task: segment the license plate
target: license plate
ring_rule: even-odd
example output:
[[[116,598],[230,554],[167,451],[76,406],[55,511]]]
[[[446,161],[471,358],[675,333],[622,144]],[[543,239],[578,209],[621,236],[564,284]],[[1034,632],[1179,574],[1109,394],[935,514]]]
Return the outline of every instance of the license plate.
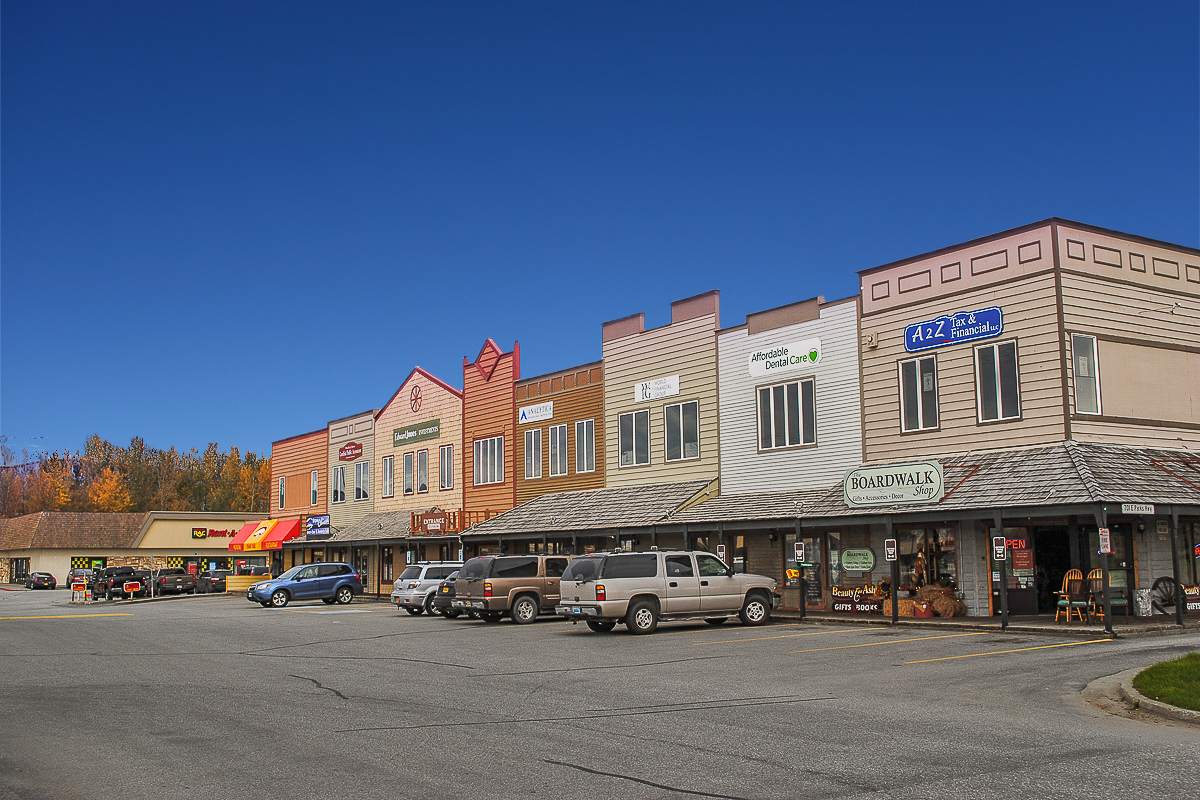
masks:
[[[576,606],[571,608],[573,614],[574,613],[579,613],[581,608]]]

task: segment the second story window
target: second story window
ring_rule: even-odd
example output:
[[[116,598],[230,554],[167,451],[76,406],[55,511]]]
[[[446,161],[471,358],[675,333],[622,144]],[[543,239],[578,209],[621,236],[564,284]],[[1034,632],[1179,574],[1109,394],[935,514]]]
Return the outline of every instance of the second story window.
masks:
[[[1084,335],[1072,334],[1071,339],[1074,379],[1075,412],[1082,414],[1101,414],[1101,401],[1097,343],[1095,337]]]
[[[758,421],[760,450],[765,450],[816,444],[815,403],[815,383],[814,378],[758,388]]]
[[[1019,398],[1016,343],[1012,341],[975,347],[978,419],[982,422],[1013,419],[1021,417]]]
[[[381,462],[381,493],[382,497],[390,497],[394,496],[394,456],[385,456]]]
[[[317,470],[313,470],[311,473],[310,498],[310,506],[316,506],[318,503],[318,486],[319,474]]]
[[[417,452],[417,491],[420,493],[428,492],[428,450],[421,450]]]
[[[549,426],[549,471],[551,476],[568,475],[567,446],[567,425]]]
[[[619,466],[623,467],[650,464],[649,436],[649,410],[619,414]]]
[[[280,476],[278,488],[278,508],[281,510],[285,508],[285,486],[286,478]]]
[[[675,461],[699,457],[698,408],[698,400],[684,403],[666,406],[665,411],[665,423],[666,461]]]
[[[902,429],[904,432],[935,429],[939,426],[938,411],[936,360],[933,356],[899,362],[901,420]]]
[[[452,489],[454,485],[454,472],[453,445],[442,445],[439,450],[440,470],[440,490],[446,490]]]
[[[504,482],[504,441],[502,437],[474,440],[474,485],[480,485]]]
[[[360,462],[355,465],[355,500],[369,499],[369,484],[370,480],[369,471],[369,462]]]
[[[525,430],[524,436],[525,456],[525,479],[541,478],[542,474],[541,429]]]
[[[338,466],[334,468],[331,477],[331,486],[332,502],[336,503],[345,502],[346,496],[345,466]]]
[[[575,423],[576,459],[576,473],[582,473],[595,471],[595,451],[594,420],[582,420]]]
[[[403,457],[403,494],[409,495],[414,493],[414,453],[406,453]]]

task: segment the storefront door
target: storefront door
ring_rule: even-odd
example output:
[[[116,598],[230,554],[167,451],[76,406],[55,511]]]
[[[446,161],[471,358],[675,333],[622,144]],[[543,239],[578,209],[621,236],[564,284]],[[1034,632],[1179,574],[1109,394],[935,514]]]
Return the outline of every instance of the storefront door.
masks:
[[[1035,580],[1039,613],[1052,613],[1056,611],[1058,598],[1057,592],[1061,589],[1065,575],[1071,567],[1071,546],[1068,529],[1064,526],[1048,526],[1029,529],[1033,535],[1035,560]]]
[[[804,561],[798,564],[795,560],[795,546],[798,538],[793,532],[783,537],[784,547],[783,558],[785,569],[783,608],[798,610],[801,570],[804,578],[805,609],[822,610],[826,607],[824,584],[827,578],[824,568],[825,534],[804,535],[800,540],[804,545]]]
[[[1001,610],[998,580],[1002,573],[1007,583],[1007,599],[1009,615],[1036,615],[1038,611],[1038,594],[1035,563],[1035,550],[1032,536],[1027,528],[1007,528],[1003,529],[1007,547],[1007,559],[1004,563],[992,562],[993,611],[998,615]]]
[[[1131,523],[1113,523],[1109,525],[1113,552],[1109,561],[1110,585],[1117,595],[1125,594],[1132,601],[1132,591],[1136,586],[1136,579],[1134,571],[1135,557]],[[1093,527],[1088,536],[1091,569],[1098,569],[1102,567],[1101,561],[1103,557],[1099,552],[1099,539],[1098,530]]]

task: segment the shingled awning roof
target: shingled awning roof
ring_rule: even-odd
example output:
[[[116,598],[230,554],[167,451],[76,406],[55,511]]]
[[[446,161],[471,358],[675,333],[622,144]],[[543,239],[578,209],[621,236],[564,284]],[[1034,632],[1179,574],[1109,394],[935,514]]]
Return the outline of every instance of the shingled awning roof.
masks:
[[[1200,453],[1183,451],[1068,441],[1049,446],[976,452],[937,457],[943,467],[945,494],[939,503],[862,507],[846,506],[841,483],[825,489],[721,496],[695,506],[675,516],[672,522],[697,524],[940,512],[1091,505],[1103,503],[1143,503],[1200,506]]]
[[[300,538],[291,541],[288,545],[322,545],[328,543],[340,543],[404,539],[409,536],[411,529],[411,511],[401,511],[372,513],[340,529],[331,536],[308,539]]]
[[[557,493],[543,495],[472,527],[463,533],[464,538],[501,535],[505,536],[621,529],[649,527],[668,520],[680,508],[715,490],[715,481],[693,481]]]
[[[138,536],[150,513],[39,512],[3,521],[0,531],[0,550],[93,548],[125,549],[134,547]]]

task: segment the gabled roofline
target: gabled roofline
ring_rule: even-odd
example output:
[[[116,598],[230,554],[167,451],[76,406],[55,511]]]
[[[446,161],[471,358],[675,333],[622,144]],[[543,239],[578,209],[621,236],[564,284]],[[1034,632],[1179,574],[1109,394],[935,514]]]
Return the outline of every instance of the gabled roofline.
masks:
[[[419,374],[446,390],[461,400],[463,395],[461,390],[456,389],[417,365],[402,382],[392,396],[375,415],[375,419],[379,419],[382,415],[399,396],[407,384],[415,375]]]
[[[337,419],[331,420],[326,424],[331,425],[339,422],[346,421],[369,415],[371,415],[373,419],[380,409],[369,409],[369,410]]]
[[[271,442],[272,446],[283,443],[319,434],[328,434],[328,427],[312,431],[287,437]]]

